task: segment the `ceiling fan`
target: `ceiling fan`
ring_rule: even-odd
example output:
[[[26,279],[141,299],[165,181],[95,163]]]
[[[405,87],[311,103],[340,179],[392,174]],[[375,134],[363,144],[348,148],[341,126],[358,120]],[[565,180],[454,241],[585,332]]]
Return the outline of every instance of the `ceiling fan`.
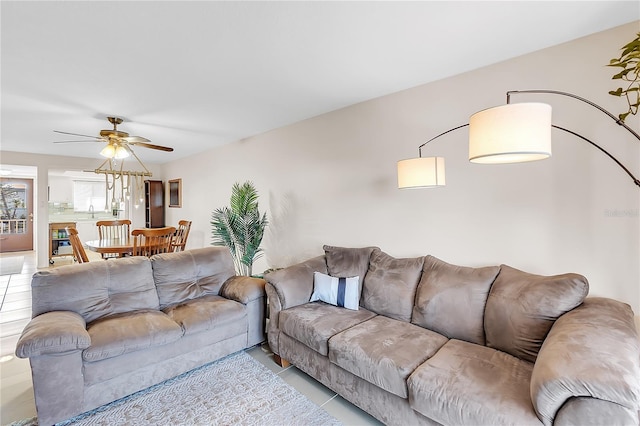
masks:
[[[140,136],[131,136],[126,132],[117,129],[117,126],[123,122],[123,118],[110,116],[106,119],[113,125],[113,129],[100,130],[100,136],[93,136],[54,130],[55,133],[90,138],[86,140],[57,141],[53,143],[99,142],[108,144],[101,150],[100,154],[108,158],[115,158],[119,159],[127,157],[130,153],[134,154],[131,146],[137,146],[169,152],[173,152],[173,148],[152,144],[150,140]]]

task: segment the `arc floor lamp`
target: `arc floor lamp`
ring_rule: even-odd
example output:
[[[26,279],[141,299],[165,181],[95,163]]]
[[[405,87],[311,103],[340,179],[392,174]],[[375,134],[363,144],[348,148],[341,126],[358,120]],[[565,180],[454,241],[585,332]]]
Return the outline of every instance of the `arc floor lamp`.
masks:
[[[436,187],[445,185],[445,163],[443,157],[422,157],[422,148],[429,143],[449,133],[464,127],[469,127],[469,162],[488,164],[511,163],[540,160],[551,156],[551,129],[554,128],[571,134],[592,145],[610,158],[630,176],[634,184],[640,188],[640,181],[617,159],[602,147],[576,132],[551,124],[551,106],[543,103],[511,103],[511,95],[523,93],[548,94],[567,96],[586,103],[606,114],[619,125],[627,130],[640,141],[640,135],[621,120],[602,107],[586,99],[571,93],[550,90],[507,91],[507,104],[477,112],[471,116],[469,123],[452,128],[428,140],[418,147],[419,157],[397,162],[398,184],[399,189]]]

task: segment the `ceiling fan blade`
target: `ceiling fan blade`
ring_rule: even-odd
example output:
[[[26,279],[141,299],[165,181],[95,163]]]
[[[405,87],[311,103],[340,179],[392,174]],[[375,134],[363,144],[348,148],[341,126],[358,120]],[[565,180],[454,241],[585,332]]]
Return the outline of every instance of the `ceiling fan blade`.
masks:
[[[86,135],[74,133],[60,131],[54,130],[55,133],[70,135],[84,137],[98,140],[102,141],[106,140],[104,138],[96,136]]]
[[[98,142],[99,143],[103,143],[106,141],[102,140],[68,140],[66,141],[55,141],[52,143],[84,143],[89,142],[94,143]]]
[[[170,147],[166,147],[142,142],[131,142],[133,143],[129,143],[129,145],[139,146],[148,148],[153,149],[160,150],[168,152],[172,152],[174,149]]]
[[[129,143],[139,143],[137,142],[147,143],[151,142],[151,141],[143,137],[137,136],[130,136],[121,138],[119,138]]]

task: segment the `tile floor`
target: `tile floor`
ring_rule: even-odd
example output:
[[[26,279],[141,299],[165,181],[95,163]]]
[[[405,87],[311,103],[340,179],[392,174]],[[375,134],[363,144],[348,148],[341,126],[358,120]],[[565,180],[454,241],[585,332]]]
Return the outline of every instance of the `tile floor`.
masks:
[[[36,416],[31,378],[31,374],[28,360],[16,358],[13,354],[19,336],[31,317],[31,294],[30,283],[31,275],[37,270],[35,252],[1,253],[0,257],[25,256],[25,262],[21,273],[12,275],[0,275],[0,424],[5,425],[18,420]],[[346,425],[382,425],[378,421],[293,366],[283,369],[274,362],[272,353],[265,347],[256,347],[247,351],[250,355],[273,371],[304,395]],[[57,258],[53,266],[72,263],[72,258]],[[100,260],[99,255],[88,251],[91,260]]]

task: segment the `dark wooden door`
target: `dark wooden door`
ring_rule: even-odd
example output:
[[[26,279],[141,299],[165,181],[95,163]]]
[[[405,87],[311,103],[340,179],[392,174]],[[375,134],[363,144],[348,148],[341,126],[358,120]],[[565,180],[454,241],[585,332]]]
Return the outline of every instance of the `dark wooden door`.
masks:
[[[158,180],[145,180],[145,207],[146,209],[145,214],[146,222],[145,226],[148,228],[157,228],[165,226],[164,209],[164,191],[163,182]]]

